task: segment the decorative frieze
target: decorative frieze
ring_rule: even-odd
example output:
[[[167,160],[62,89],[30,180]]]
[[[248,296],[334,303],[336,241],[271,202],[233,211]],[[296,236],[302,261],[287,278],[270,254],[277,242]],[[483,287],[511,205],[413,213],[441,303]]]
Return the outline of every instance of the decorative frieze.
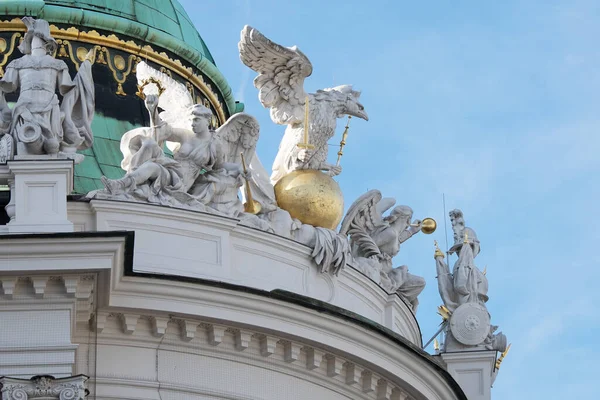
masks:
[[[39,275],[18,276],[12,275],[0,275],[0,285],[3,289],[0,293],[0,299],[10,300],[17,296],[20,298],[34,297],[32,298],[43,299],[50,297],[61,297],[75,298],[79,306],[85,305],[85,307],[78,307],[78,312],[82,311],[86,314],[85,321],[89,321],[93,289],[95,285],[95,275],[61,275],[57,276]]]
[[[43,400],[50,400],[54,399],[63,400],[83,400],[88,394],[85,383],[88,377],[84,375],[57,379],[49,375],[35,376],[30,379],[19,379],[4,377],[0,378],[0,384],[2,395],[2,400],[32,400],[36,399]]]

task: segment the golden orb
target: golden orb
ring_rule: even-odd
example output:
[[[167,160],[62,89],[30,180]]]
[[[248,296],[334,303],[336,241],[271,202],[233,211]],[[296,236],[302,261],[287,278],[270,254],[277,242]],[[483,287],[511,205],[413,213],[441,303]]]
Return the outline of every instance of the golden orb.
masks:
[[[421,227],[421,231],[425,234],[430,234],[436,231],[437,225],[436,221],[432,218],[425,218],[422,222]]]
[[[331,229],[335,229],[343,217],[344,206],[343,195],[337,182],[327,174],[317,170],[296,170],[288,174],[279,180],[274,187],[277,203],[279,207],[289,212],[292,217],[296,218],[305,224]]]

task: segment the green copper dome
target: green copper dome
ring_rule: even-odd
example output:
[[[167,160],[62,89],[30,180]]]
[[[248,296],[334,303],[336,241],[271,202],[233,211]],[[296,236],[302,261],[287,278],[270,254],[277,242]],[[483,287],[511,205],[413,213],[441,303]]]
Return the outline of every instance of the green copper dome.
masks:
[[[215,62],[199,34],[185,11],[177,0],[46,0],[39,3],[45,3],[45,11],[40,17],[45,19],[45,14],[49,12],[53,6],[69,7],[79,11],[72,15],[79,17],[82,13],[78,10],[83,10],[84,17],[88,14],[84,11],[98,12],[105,15],[110,15],[132,21],[126,25],[134,31],[122,32],[145,40],[155,29],[170,36],[172,41],[183,48],[187,45],[192,49],[200,53],[214,64]],[[65,16],[72,23],[82,24],[82,21]],[[111,28],[118,28],[119,24],[114,21],[109,23]],[[103,17],[97,21],[99,28],[107,28],[102,24]],[[159,40],[158,45],[164,44]]]
[[[27,0],[0,1],[0,10],[19,15],[34,15],[54,23],[66,23],[94,27],[126,34],[147,41],[149,36],[159,34],[157,45],[171,49],[174,44],[182,48],[188,47],[198,52],[214,64],[214,60],[204,42],[194,27],[187,14],[177,0]],[[169,39],[159,33],[170,35]],[[119,21],[123,19],[128,21]]]

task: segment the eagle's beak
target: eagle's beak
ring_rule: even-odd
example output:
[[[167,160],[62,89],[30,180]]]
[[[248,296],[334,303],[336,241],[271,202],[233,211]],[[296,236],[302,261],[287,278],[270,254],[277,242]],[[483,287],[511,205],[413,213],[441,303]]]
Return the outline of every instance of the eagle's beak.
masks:
[[[363,119],[367,121],[368,121],[368,116],[364,109],[364,107],[360,104],[358,104],[358,111],[354,112],[348,113],[349,115]]]

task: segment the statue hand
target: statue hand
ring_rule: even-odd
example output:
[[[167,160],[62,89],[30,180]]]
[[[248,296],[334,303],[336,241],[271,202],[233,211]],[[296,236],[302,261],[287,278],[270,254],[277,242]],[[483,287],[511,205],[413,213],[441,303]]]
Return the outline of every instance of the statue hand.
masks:
[[[335,165],[331,165],[328,172],[329,176],[336,176],[340,174],[342,170],[342,167],[340,166]]]
[[[95,63],[96,57],[96,47],[92,47],[85,56],[84,61],[88,61],[89,63],[93,65]]]
[[[409,231],[413,234],[415,234],[421,230],[422,226],[422,220],[418,219],[415,219],[408,228]]]
[[[251,170],[247,170],[245,174],[243,171],[243,169],[240,174],[241,177],[247,180],[250,180],[252,176],[252,172]]]
[[[298,152],[297,159],[301,162],[306,162],[310,159],[311,155],[310,151],[307,149],[302,149]]]

